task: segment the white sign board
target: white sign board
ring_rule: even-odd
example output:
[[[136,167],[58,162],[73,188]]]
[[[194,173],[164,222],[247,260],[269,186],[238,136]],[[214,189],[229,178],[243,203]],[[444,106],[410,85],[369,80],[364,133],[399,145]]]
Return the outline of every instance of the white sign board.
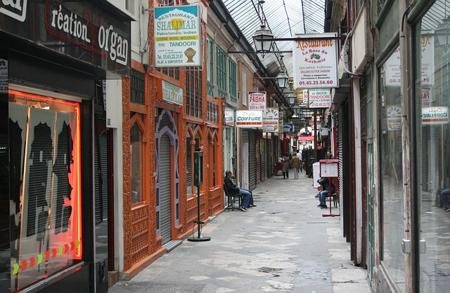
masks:
[[[242,128],[261,128],[263,123],[262,112],[263,111],[249,110],[239,110],[237,111],[236,112],[236,126]]]
[[[422,125],[437,125],[448,124],[449,120],[448,107],[425,107],[427,108],[422,108]]]
[[[331,90],[329,89],[310,89],[308,94],[309,98],[309,108],[327,108],[331,107],[332,101]]]
[[[162,82],[163,100],[167,102],[179,105],[183,105],[183,89],[164,80]]]
[[[266,92],[249,92],[248,97],[248,109],[251,110],[259,110],[264,111],[266,108]]]
[[[401,75],[400,48],[398,47],[395,51],[384,64],[383,67],[385,74],[385,86],[399,87],[400,85],[401,79]]]
[[[279,112],[277,108],[267,108],[263,113],[263,132],[279,132]]]
[[[224,119],[225,125],[230,126],[234,126],[235,120],[234,113],[235,113],[233,109],[229,108],[225,108],[224,113]]]
[[[201,54],[201,40],[200,17],[200,9],[198,5],[180,5],[178,6],[173,6],[155,7],[154,12],[154,29],[155,51],[155,61],[156,67],[170,67],[193,66],[200,66],[202,61]]]
[[[309,38],[302,40],[299,35],[300,39],[294,42],[293,54],[294,64],[294,69],[293,73],[294,77],[294,88],[335,88],[339,87],[338,82],[337,57],[337,43],[336,34],[317,34],[315,35],[301,35]]]
[[[325,162],[320,162],[320,176],[323,177],[338,177],[338,162],[329,162],[323,163]]]

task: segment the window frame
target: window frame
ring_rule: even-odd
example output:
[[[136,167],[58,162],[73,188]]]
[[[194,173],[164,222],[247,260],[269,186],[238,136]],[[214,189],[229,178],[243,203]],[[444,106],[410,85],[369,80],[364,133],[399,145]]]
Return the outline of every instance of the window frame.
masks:
[[[130,187],[130,202],[132,206],[137,206],[143,204],[147,202],[145,195],[144,185],[145,187],[143,176],[145,168],[145,158],[144,160],[145,154],[145,148],[144,144],[145,130],[144,123],[143,123],[141,115],[136,112],[130,120],[130,126],[128,131],[130,136],[130,155],[129,153],[130,159],[129,170],[130,184],[131,184],[133,175],[132,174],[132,154],[131,150],[132,146],[131,135],[131,131],[135,125],[138,129],[141,135],[140,150],[140,161],[139,159],[140,165],[139,167],[140,171],[140,191],[141,193],[139,201],[134,202],[131,195],[132,189],[132,184]]]

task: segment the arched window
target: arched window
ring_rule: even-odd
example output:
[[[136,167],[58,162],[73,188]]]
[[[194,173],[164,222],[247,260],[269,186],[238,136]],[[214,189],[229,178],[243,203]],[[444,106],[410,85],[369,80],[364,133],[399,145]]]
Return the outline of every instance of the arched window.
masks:
[[[142,161],[142,134],[140,128],[136,122],[130,129],[130,168],[131,190],[131,203],[138,203],[143,200],[142,189],[142,168],[143,170]]]
[[[186,137],[186,191],[187,197],[191,197],[192,195],[197,194],[197,188],[194,184],[194,151],[200,148],[200,143],[201,139],[199,135],[200,129],[197,125],[197,127],[194,131],[188,130]]]

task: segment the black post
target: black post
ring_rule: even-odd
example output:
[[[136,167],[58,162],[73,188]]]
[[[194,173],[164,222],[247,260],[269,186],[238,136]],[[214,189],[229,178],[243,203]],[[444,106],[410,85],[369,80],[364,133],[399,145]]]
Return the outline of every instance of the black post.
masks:
[[[200,188],[202,180],[203,173],[202,170],[203,158],[202,156],[203,154],[201,150],[198,150],[194,152],[194,182],[197,187],[197,221],[194,222],[197,224],[197,228],[198,234],[197,232],[197,237],[193,236],[187,240],[197,242],[202,241],[209,241],[212,239],[209,237],[202,237],[201,234],[201,225],[205,224],[201,221],[200,215],[201,217],[200,208]]]

